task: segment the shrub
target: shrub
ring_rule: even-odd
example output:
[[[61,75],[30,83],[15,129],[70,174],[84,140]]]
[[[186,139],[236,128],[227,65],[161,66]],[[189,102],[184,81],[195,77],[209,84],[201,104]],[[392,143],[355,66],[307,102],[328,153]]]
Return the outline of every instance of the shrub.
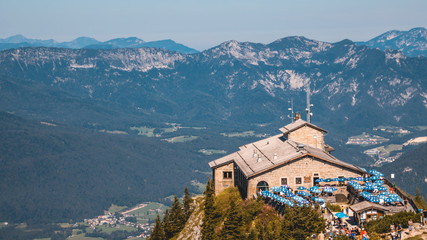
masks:
[[[326,203],[326,207],[328,208],[333,212],[341,212],[342,210],[340,206],[336,204]]]
[[[367,231],[370,232],[382,233],[386,233],[390,231],[390,226],[393,222],[396,225],[401,224],[404,228],[408,227],[408,223],[409,219],[412,219],[414,223],[415,222],[419,222],[420,220],[420,215],[412,212],[400,212],[393,215],[388,215],[381,219],[369,221],[365,226]]]

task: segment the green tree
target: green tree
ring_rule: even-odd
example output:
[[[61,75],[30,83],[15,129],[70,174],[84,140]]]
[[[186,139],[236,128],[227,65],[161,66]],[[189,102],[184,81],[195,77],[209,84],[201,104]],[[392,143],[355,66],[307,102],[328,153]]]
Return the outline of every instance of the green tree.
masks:
[[[190,216],[192,212],[192,206],[193,199],[191,197],[187,187],[185,187],[184,197],[183,199],[183,203],[184,211],[185,221],[187,221]]]
[[[427,205],[425,200],[423,196],[422,196],[418,187],[416,187],[416,194],[414,200],[419,208],[423,209],[427,209]]]
[[[215,199],[213,181],[209,179],[208,178],[208,183],[207,183],[205,192],[204,193],[204,211],[202,227],[201,231],[202,235],[202,240],[206,240],[215,239],[216,234],[215,233],[214,214],[215,216]]]
[[[235,201],[231,201],[230,206],[230,208],[228,212],[227,218],[225,219],[223,228],[221,232],[221,238],[227,240],[235,240],[240,239],[242,238],[241,227],[242,219],[242,215],[237,206]]]
[[[249,240],[258,240],[258,233],[257,233],[255,228],[253,228],[250,232],[246,239]]]
[[[166,240],[166,236],[171,235],[172,230],[170,229],[172,228],[170,218],[170,213],[169,209],[167,209],[163,218],[162,225],[162,227],[164,234]]]
[[[284,214],[284,218],[282,224],[282,228],[281,235],[286,239],[290,239],[291,237],[297,239],[304,239],[314,233],[317,234],[325,229],[326,225],[324,220],[317,211],[314,210],[310,207],[303,206],[303,207],[295,206],[292,208],[287,208]]]
[[[149,239],[152,240],[166,240],[165,235],[162,224],[160,220],[160,216],[158,215],[157,214],[156,222],[153,230],[151,234]]]
[[[167,239],[169,239],[178,234],[184,228],[185,222],[184,215],[181,203],[180,202],[176,195],[175,194],[174,199],[174,200],[170,209],[168,219],[168,227],[165,231],[165,235]]]

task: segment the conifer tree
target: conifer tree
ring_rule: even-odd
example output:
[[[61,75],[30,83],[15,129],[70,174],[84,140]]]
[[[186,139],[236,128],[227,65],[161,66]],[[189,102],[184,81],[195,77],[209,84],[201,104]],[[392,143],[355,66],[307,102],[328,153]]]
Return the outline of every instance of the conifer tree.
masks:
[[[242,238],[241,227],[242,219],[242,215],[240,211],[239,212],[235,201],[233,199],[230,204],[230,208],[226,219],[225,219],[223,228],[221,232],[221,238],[227,240],[237,240]]]
[[[185,187],[185,190],[183,202],[184,211],[185,221],[187,221],[190,216],[192,212],[191,203],[192,205],[193,199],[191,197],[187,187]]]
[[[208,183],[207,183],[205,192],[204,193],[204,211],[202,227],[201,232],[202,236],[202,240],[208,240],[215,239],[215,233],[214,218],[213,220],[215,213],[215,199],[213,182],[209,179],[208,178]]]
[[[310,207],[303,206],[303,207],[295,206],[291,209],[287,208],[283,217],[281,236],[287,239],[295,238],[296,239],[304,239],[313,233],[317,233],[316,234],[325,229],[325,220],[320,216],[318,212],[314,210]]]
[[[150,235],[150,240],[164,240],[166,239],[164,233],[163,226],[160,220],[160,216],[158,215],[157,214],[156,222],[153,230]]]
[[[168,235],[169,236],[170,236],[172,231],[171,228],[170,213],[169,209],[167,209],[163,218],[162,225],[163,230],[165,238],[166,240]]]
[[[171,238],[177,234],[184,228],[185,222],[184,215],[181,203],[180,202],[176,195],[175,194],[173,203],[169,212],[168,222],[169,228],[165,230],[165,234],[167,239]]]
[[[421,195],[420,190],[417,185],[416,190],[416,194],[414,199],[419,208],[426,209],[427,207],[426,201],[425,200],[423,196]]]
[[[246,239],[249,240],[258,240],[258,233],[257,233],[255,228],[253,229],[252,229]]]

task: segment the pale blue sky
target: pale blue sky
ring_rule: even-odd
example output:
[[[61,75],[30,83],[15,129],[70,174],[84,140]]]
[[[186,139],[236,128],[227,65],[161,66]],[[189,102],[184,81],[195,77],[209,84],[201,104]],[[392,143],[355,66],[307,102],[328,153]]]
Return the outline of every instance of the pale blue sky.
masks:
[[[0,39],[20,33],[29,38],[52,39],[59,41],[68,41],[80,36],[88,36],[103,41],[113,38],[135,36],[147,41],[171,39],[199,50],[207,49],[228,40],[246,41],[268,43],[283,37],[297,35],[323,41],[334,42],[347,38],[356,41],[367,40],[389,30],[408,30],[414,27],[427,27],[427,0],[352,0],[296,0],[292,1],[282,0],[217,0],[213,1],[201,0],[67,0],[0,0]]]

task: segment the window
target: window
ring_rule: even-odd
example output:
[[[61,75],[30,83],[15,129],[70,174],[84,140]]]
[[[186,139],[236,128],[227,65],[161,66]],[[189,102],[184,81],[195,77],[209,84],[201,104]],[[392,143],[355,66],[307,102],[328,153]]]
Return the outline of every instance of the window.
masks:
[[[268,183],[264,181],[260,181],[257,185],[257,192],[264,191],[264,190],[268,190],[268,188],[269,190]]]
[[[224,171],[223,174],[223,178],[226,179],[232,179],[232,172],[230,171]]]
[[[320,175],[318,173],[314,173],[314,176],[317,177]]]
[[[288,178],[281,178],[281,186],[286,185],[288,184],[287,179]]]
[[[302,184],[302,178],[301,177],[297,177],[296,179],[295,177],[295,183],[298,184]]]

